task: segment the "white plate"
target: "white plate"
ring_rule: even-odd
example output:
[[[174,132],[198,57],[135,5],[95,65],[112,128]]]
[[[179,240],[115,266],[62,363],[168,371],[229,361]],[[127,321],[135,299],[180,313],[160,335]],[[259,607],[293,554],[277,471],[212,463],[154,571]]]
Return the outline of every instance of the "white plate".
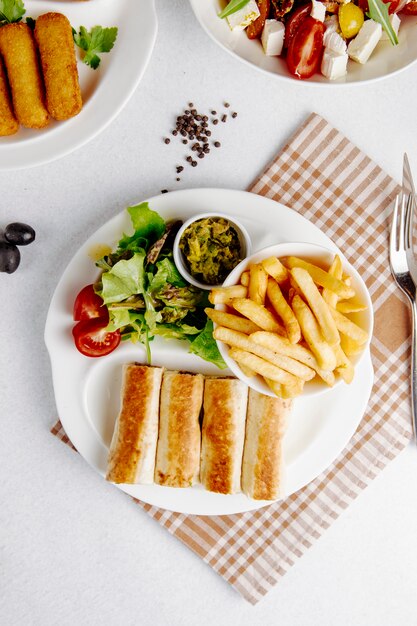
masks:
[[[15,136],[0,138],[0,170],[12,170],[30,167],[52,161],[69,153],[83,145],[100,133],[118,114],[134,92],[146,68],[154,46],[157,30],[157,22],[154,0],[90,0],[86,2],[55,2],[44,0],[25,0],[26,16],[36,17],[46,12],[61,12],[66,15],[74,28],[84,25],[89,29],[96,25],[118,27],[118,36],[114,47],[111,52],[102,55],[100,67],[96,70],[92,70],[79,60],[78,68],[83,101],[83,109],[75,118],[61,122],[52,121],[47,128],[39,130],[20,128]]]
[[[86,358],[75,349],[72,338],[72,307],[76,295],[83,286],[94,281],[98,273],[88,254],[98,244],[115,245],[123,232],[131,232],[129,215],[124,210],[105,224],[80,248],[66,269],[52,298],[45,329],[45,341],[50,354],[55,394],[59,416],[70,439],[81,454],[101,475],[105,474],[108,448],[119,405],[122,363],[134,361],[145,362],[145,352],[141,345],[123,344],[112,354],[98,359]],[[354,381],[350,386],[342,385],[315,398],[297,398],[283,445],[286,471],[284,492],[286,497],[306,485],[330,465],[352,437],[365,411],[372,387],[373,373],[369,352],[357,368]],[[194,189],[165,194],[149,199],[150,206],[166,219],[179,218],[186,219],[198,213],[216,210],[235,216],[247,229],[251,237],[254,250],[279,242],[303,240],[338,251],[337,247],[315,226],[297,213],[269,199],[242,191],[214,189]],[[268,502],[251,500],[242,494],[227,496],[208,492],[199,487],[177,489],[152,485],[119,485],[120,489],[141,500],[156,506],[184,513],[206,515],[227,514],[253,510],[265,506]],[[179,341],[167,341],[157,338],[152,344],[153,364],[211,374],[220,372],[216,367],[187,352],[186,345]]]
[[[196,16],[201,25],[217,44],[234,56],[264,72],[282,79],[305,85],[311,84],[318,85],[343,85],[362,84],[384,78],[403,70],[417,60],[417,21],[416,16],[401,16],[401,25],[399,35],[399,45],[393,47],[389,41],[380,42],[367,63],[362,65],[353,61],[348,61],[348,72],[346,76],[335,81],[330,81],[320,74],[316,74],[308,80],[298,80],[289,74],[285,59],[278,57],[268,57],[264,54],[262,46],[259,40],[249,40],[245,32],[232,32],[228,26],[227,21],[218,18],[218,13],[226,4],[221,0],[189,0]]]

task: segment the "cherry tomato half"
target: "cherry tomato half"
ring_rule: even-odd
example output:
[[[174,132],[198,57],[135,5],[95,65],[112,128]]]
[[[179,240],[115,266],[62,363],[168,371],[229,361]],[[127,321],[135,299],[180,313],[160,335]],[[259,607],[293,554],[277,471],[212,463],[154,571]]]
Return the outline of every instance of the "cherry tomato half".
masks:
[[[407,15],[417,15],[417,2],[416,0],[412,0],[406,4],[406,5],[399,11]]]
[[[91,357],[98,357],[106,355],[113,351],[119,344],[121,340],[120,331],[108,332],[106,330],[107,322],[99,318],[95,318],[80,321],[73,327],[72,331],[76,347],[83,355]]]
[[[306,79],[311,77],[319,68],[321,61],[323,46],[323,39],[325,28],[324,23],[307,16],[301,23],[290,42],[287,55],[287,63],[290,73],[300,79]]]
[[[299,27],[306,17],[310,15],[312,7],[312,3],[310,2],[296,9],[286,23],[285,26],[284,49],[288,48],[295,34]]]
[[[73,311],[73,317],[74,321],[86,320],[96,318],[102,318],[104,325],[107,325],[109,318],[107,307],[103,305],[103,299],[95,293],[93,285],[87,285],[78,294],[75,301]]]

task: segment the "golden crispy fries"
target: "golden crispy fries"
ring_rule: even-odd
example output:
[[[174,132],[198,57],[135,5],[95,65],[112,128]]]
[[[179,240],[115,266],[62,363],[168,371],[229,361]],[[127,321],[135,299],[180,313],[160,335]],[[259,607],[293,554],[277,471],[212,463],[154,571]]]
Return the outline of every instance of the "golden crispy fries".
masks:
[[[242,285],[236,285],[228,287],[219,287],[213,288],[210,292],[209,297],[209,301],[213,304],[229,304],[229,301],[233,298],[245,298],[247,294],[247,288]]]
[[[262,329],[278,333],[285,336],[285,330],[274,317],[271,312],[267,310],[264,306],[245,298],[235,298],[230,302],[234,309],[250,320]]]
[[[333,276],[337,279],[341,280],[343,275],[343,270],[341,261],[339,256],[335,255],[333,262],[329,269],[328,273]],[[328,289],[324,288],[322,292],[322,296],[329,306],[335,308],[338,300],[337,294],[332,291]]]
[[[354,340],[360,345],[362,345],[366,343],[368,339],[368,335],[365,331],[352,321],[337,310],[330,308],[331,314],[336,324],[338,330],[349,337]]]
[[[336,356],[337,362],[337,366],[335,371],[339,373],[343,379],[347,384],[351,383],[354,377],[354,368],[352,364],[347,357],[339,345],[334,348]]]
[[[297,283],[315,316],[317,320],[325,340],[331,345],[337,345],[340,341],[339,333],[331,312],[327,304],[323,299],[319,291],[309,273],[303,268],[295,267],[291,270],[291,274]],[[332,368],[323,368],[326,369],[334,369]]]
[[[291,344],[289,340],[274,333],[264,331],[260,331],[251,335],[250,338],[257,343],[278,353],[295,359],[315,370],[323,381],[330,386],[334,386],[335,380],[333,372],[320,368],[316,359],[312,352],[307,348],[299,344]]]
[[[248,297],[253,301],[259,304],[263,305],[265,302],[265,298],[267,289],[268,279],[268,275],[264,269],[261,264],[255,264],[250,267],[250,277],[248,291]]]
[[[241,362],[245,366],[251,369],[262,376],[283,384],[291,386],[298,385],[298,379],[280,368],[251,353],[237,348],[231,348],[229,352],[230,357],[236,361],[240,366]]]
[[[205,312],[210,319],[217,325],[232,329],[249,335],[257,331],[261,330],[260,327],[248,319],[237,315],[209,308],[205,308]]]
[[[261,264],[265,271],[280,284],[284,282],[288,279],[289,275],[288,271],[282,263],[275,257],[271,257],[262,261]]]
[[[355,299],[350,300],[342,301],[337,302],[336,306],[336,310],[344,314],[348,313],[352,313],[359,312],[366,310],[366,305]]]
[[[363,346],[361,345],[350,337],[340,332],[341,341],[340,345],[344,353],[348,356],[354,356],[362,352]]]
[[[271,304],[275,311],[283,322],[290,342],[293,344],[297,344],[301,338],[301,332],[299,324],[291,308],[287,302],[277,282],[273,279],[269,277],[267,289],[267,294]]]
[[[296,397],[302,393],[304,385],[301,380],[298,386],[293,386],[283,385],[274,381],[269,379],[265,379],[265,381],[270,388],[275,394],[278,397],[285,399],[291,399]]]
[[[325,370],[333,371],[336,366],[336,357],[334,352],[331,347],[323,338],[316,320],[312,312],[299,296],[295,296],[292,302],[293,310],[298,320],[305,340],[315,356],[320,367]]]
[[[244,375],[250,378],[255,376],[257,375],[256,372],[241,363],[240,365],[240,369],[241,369]]]
[[[232,347],[237,348],[256,355],[268,362],[284,370],[305,381],[310,380],[315,377],[315,371],[311,368],[290,357],[279,354],[268,348],[264,347],[242,333],[223,327],[217,327],[214,331],[213,335],[215,339],[222,341]]]
[[[347,299],[353,297],[355,294],[354,290],[341,280],[335,276],[318,267],[299,258],[289,256],[286,260],[286,264],[290,269],[301,268],[308,272],[313,281],[317,284],[337,294],[339,298]]]
[[[249,269],[241,274],[240,280],[240,284],[246,287],[250,286],[249,285],[250,275]]]

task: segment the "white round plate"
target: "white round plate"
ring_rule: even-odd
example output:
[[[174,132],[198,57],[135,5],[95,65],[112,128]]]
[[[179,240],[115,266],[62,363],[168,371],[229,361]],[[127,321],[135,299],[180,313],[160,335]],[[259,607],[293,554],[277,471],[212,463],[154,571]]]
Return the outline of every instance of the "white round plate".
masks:
[[[83,145],[100,133],[117,115],[128,101],[136,88],[147,66],[156,40],[157,22],[154,0],[90,0],[86,2],[57,2],[45,0],[25,0],[26,16],[36,17],[47,12],[60,12],[65,14],[75,29],[82,25],[89,29],[97,24],[105,27],[118,26],[118,34],[116,42],[110,53],[102,54],[99,68],[95,71],[82,63],[77,49],[79,78],[83,101],[82,111],[75,117],[62,122],[52,121],[47,128],[39,130],[20,128],[16,135],[0,138],[0,170],[13,170],[26,168],[50,162],[67,154]]]
[[[281,79],[295,81],[302,85],[317,84],[328,86],[362,84],[384,78],[397,73],[417,61],[417,21],[415,16],[400,15],[401,19],[401,25],[399,33],[399,45],[394,47],[389,41],[381,41],[366,64],[362,65],[349,59],[347,75],[343,78],[331,81],[320,74],[316,74],[308,80],[298,80],[289,74],[285,59],[278,57],[268,57],[264,54],[262,46],[259,40],[249,40],[245,32],[232,32],[225,19],[219,19],[218,14],[227,3],[222,0],[190,0],[191,7],[202,27],[213,40],[224,49],[239,59],[258,69]]]
[[[52,298],[45,328],[45,341],[51,358],[53,381],[59,417],[70,439],[79,452],[101,475],[105,475],[109,443],[119,408],[122,364],[134,361],[146,363],[144,346],[125,343],[108,356],[96,359],[85,357],[76,350],[72,337],[72,309],[75,297],[81,288],[97,279],[98,271],[88,254],[99,244],[115,246],[122,233],[132,231],[127,211],[123,211],[105,224],[79,249],[66,269]],[[310,482],[334,461],[353,435],[365,411],[372,387],[373,373],[369,352],[357,367],[354,381],[350,386],[342,385],[317,397],[296,399],[283,446],[285,465],[284,497],[290,495]],[[216,210],[235,216],[248,230],[255,250],[275,243],[302,240],[338,251],[337,247],[315,226],[297,213],[272,200],[246,192],[220,189],[194,189],[163,194],[150,199],[150,206],[166,219],[179,218],[185,220],[196,214]],[[263,507],[271,502],[252,500],[241,494],[227,496],[206,491],[199,486],[185,489],[179,489],[150,485],[117,485],[125,492],[147,503],[170,510],[189,514],[218,515],[248,511]],[[157,338],[152,344],[153,364],[212,375],[222,373],[216,367],[189,353],[185,344],[179,341]],[[229,370],[221,370],[226,376]]]

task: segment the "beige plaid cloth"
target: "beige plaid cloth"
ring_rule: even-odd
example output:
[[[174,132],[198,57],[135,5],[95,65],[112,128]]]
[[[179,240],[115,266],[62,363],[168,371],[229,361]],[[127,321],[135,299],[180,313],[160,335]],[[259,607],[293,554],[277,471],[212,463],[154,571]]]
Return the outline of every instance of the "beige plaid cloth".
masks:
[[[411,427],[408,386],[409,350],[409,325],[406,307],[390,275],[388,257],[388,218],[399,186],[362,152],[318,115],[313,113],[251,187],[250,191],[272,198],[299,212],[318,226],[339,246],[367,283],[375,308],[375,332],[372,344],[372,354],[375,371],[375,384],[366,414],[352,440],[328,470],[307,486],[284,501],[278,502],[254,512],[225,516],[204,517],[174,513],[137,502],[147,513],[188,546],[250,602],[254,604],[264,596],[390,460],[405,447],[411,436]],[[69,443],[59,422],[52,429],[53,434]]]

